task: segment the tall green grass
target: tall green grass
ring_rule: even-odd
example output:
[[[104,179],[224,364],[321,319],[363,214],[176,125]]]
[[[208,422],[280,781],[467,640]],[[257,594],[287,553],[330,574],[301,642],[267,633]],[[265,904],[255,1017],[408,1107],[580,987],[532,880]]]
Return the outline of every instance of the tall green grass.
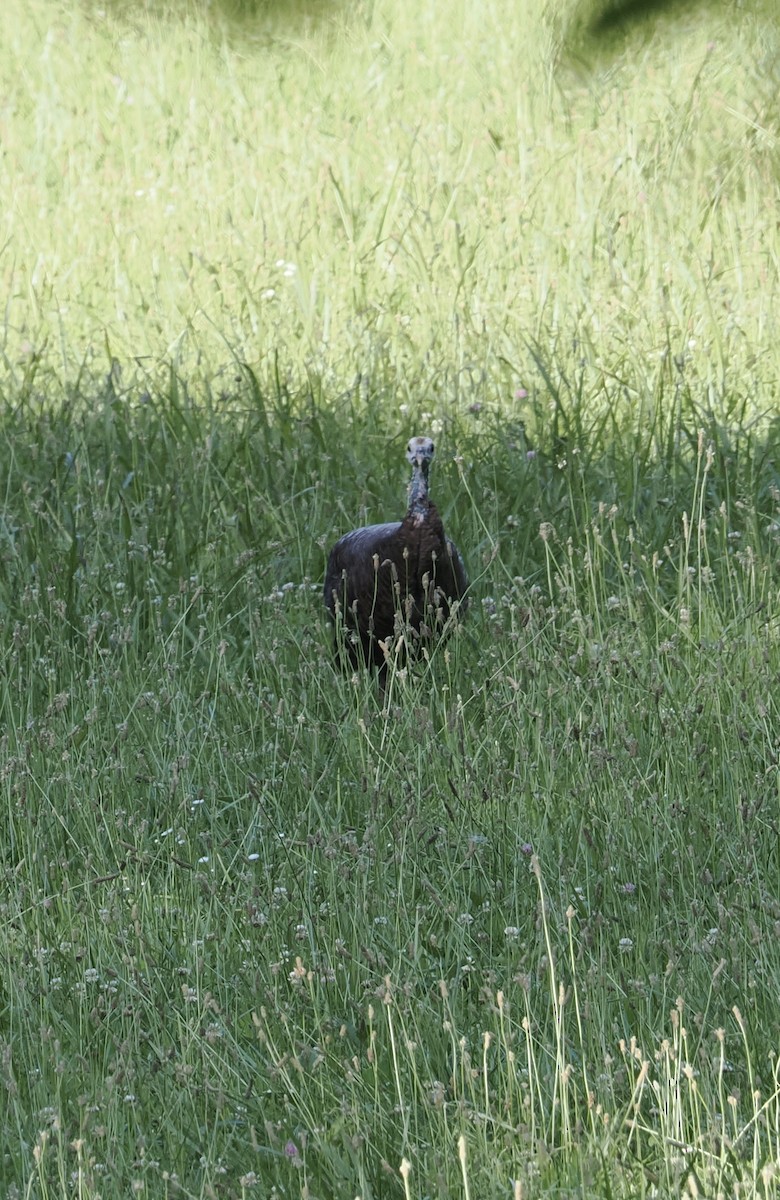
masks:
[[[1,1181],[8,1197],[233,1196],[319,1197],[776,1196],[780,1155],[777,673],[778,434],[772,314],[777,300],[775,26],[759,9],[679,10],[596,45],[583,8],[437,6],[66,6],[12,0],[0,55],[3,326],[0,570],[0,963],[0,1078],[4,1095]],[[436,436],[435,497],[474,579],[470,620],[426,661],[391,673],[383,699],[370,677],[336,675],[319,590],[328,546],[349,527],[403,512],[405,438],[418,430]]]
[[[329,499],[345,466],[316,448],[337,443],[343,423],[308,397],[261,396],[249,383],[228,424],[173,389],[142,406],[121,407],[111,383],[84,418],[57,407],[7,417],[6,540],[4,549],[4,1049],[10,1135],[2,1171],[9,1184],[39,1195],[121,1195],[129,1186],[236,1195],[258,1187],[323,1195],[673,1194],[693,1181],[702,1191],[772,1194],[777,1126],[776,541],[772,449],[738,434],[727,456],[713,426],[668,459],[633,457],[610,440],[567,439],[571,467],[541,449],[502,460],[498,427],[463,426],[452,431],[463,461],[439,464],[435,485],[451,528],[470,552],[474,618],[428,665],[392,674],[383,706],[367,677],[338,678],[331,665],[317,582],[324,552],[310,532],[344,527]],[[638,515],[620,509],[607,490],[606,444],[619,492],[633,479]],[[377,511],[397,511],[404,478],[381,480]],[[354,446],[376,414],[357,400],[353,411]],[[364,454],[367,479],[380,478],[380,456]],[[301,488],[296,463],[318,463]]]
[[[555,349],[573,375],[582,357],[603,373],[605,384],[632,394],[637,374],[653,376],[659,355],[686,361],[720,402],[735,404],[776,383],[771,355],[765,358],[777,295],[777,247],[772,205],[777,168],[777,27],[766,13],[746,7],[683,11],[598,58],[580,32],[583,5],[549,7],[534,0],[508,10],[502,3],[407,10],[388,4],[335,5],[312,11],[286,5],[260,6],[233,20],[218,6],[54,4],[13,0],[0,67],[4,95],[2,269],[6,363],[19,387],[44,359],[67,382],[85,370],[107,370],[112,355],[154,373],[160,360],[205,374],[217,391],[232,392],[231,360],[245,361],[260,375],[324,379],[331,396],[355,378],[378,375],[396,403],[455,401],[476,382],[484,398],[506,403],[529,369],[529,343]]]

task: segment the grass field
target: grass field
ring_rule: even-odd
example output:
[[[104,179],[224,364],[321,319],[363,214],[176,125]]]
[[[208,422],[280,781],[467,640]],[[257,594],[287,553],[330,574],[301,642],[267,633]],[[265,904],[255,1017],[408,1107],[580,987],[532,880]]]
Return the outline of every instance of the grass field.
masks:
[[[678,4],[623,23],[602,19],[606,9],[501,0],[401,8],[388,0],[221,6],[7,0],[0,59],[0,277],[2,282],[0,806],[0,1197],[218,1197],[406,1199],[780,1197],[780,774],[778,580],[780,524],[778,125],[780,39],[770,6]],[[469,622],[425,664],[392,673],[383,703],[372,680],[336,676],[319,592],[328,545],[353,524],[402,515],[407,437],[420,431],[436,436],[435,496],[475,581]]]

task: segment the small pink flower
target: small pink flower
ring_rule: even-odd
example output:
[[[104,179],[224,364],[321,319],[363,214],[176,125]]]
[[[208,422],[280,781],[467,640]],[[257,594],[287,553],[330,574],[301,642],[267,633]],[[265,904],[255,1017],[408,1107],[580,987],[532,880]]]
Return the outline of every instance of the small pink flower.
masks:
[[[533,854],[533,848],[531,843],[525,842],[520,846],[521,853],[527,856]]]
[[[284,1148],[285,1155],[290,1158],[295,1158],[299,1157],[299,1151],[297,1146],[294,1141],[288,1140]]]
[[[538,454],[534,449],[526,451],[526,458],[529,462],[534,460]]]
[[[528,393],[526,389],[522,387],[518,387],[515,392],[515,399],[523,399],[527,397]]]

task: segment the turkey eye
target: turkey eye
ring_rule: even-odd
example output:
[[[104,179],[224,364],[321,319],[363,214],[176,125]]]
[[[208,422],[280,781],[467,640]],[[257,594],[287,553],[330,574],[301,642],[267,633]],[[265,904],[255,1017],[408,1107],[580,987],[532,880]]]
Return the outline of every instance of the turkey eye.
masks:
[[[432,454],[435,450],[435,445],[431,440],[430,445],[430,451]]]

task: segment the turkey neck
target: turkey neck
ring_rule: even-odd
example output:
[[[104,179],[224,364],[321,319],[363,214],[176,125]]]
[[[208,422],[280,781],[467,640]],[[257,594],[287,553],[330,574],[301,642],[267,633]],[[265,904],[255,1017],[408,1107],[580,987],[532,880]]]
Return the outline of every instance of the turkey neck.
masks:
[[[416,525],[427,517],[430,507],[428,492],[428,474],[429,464],[427,460],[422,460],[414,463],[408,494],[409,505],[408,510],[408,515]]]

